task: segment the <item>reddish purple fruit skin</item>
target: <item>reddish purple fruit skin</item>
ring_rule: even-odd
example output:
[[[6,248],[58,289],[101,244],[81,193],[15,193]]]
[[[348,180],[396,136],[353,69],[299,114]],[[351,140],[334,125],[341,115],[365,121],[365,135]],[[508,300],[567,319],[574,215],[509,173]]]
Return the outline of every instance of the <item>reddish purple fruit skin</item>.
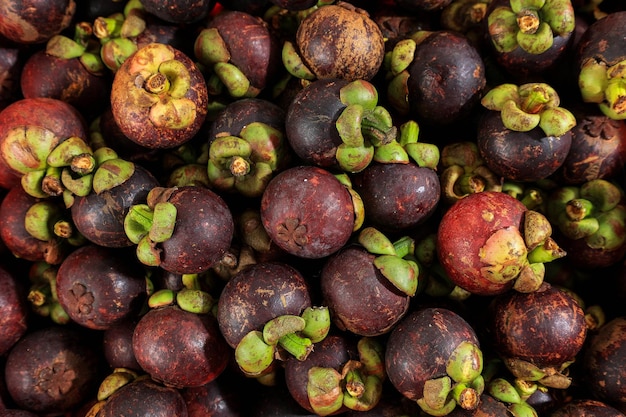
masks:
[[[321,168],[310,166],[291,167],[276,176],[269,182],[262,196],[260,212],[263,225],[271,239],[281,248],[292,255],[304,258],[321,258],[336,252],[345,245],[352,234],[354,225],[354,208],[351,196],[346,187],[328,171]]]
[[[472,327],[460,316],[451,310],[443,308],[424,308],[415,311],[403,318],[391,333],[387,342],[385,357],[385,365],[389,379],[398,391],[411,400],[416,400],[423,397],[424,385],[426,381],[435,378],[446,376],[446,362],[456,347],[463,342],[469,342],[479,346],[478,338]]]
[[[53,36],[60,33],[70,25],[75,14],[77,6],[75,0],[31,0],[23,1],[11,0],[3,2],[0,18],[0,34],[13,41],[20,44],[40,44],[46,42]]]
[[[0,267],[0,310],[2,313],[0,315],[0,356],[4,356],[25,333],[28,327],[28,310],[23,290],[15,276],[3,267]]]
[[[551,412],[550,417],[624,417],[624,414],[617,409],[603,402],[593,399],[575,399]]]
[[[620,410],[626,411],[626,370],[623,365],[626,361],[626,316],[621,316],[613,319],[598,329],[598,332],[591,336],[583,357],[583,365],[589,386],[592,392],[596,397],[608,403],[617,405]]]
[[[117,417],[121,416],[130,417],[143,417],[147,416],[156,417],[188,417],[188,412],[183,398],[178,389],[161,385],[149,379],[143,378],[134,381],[128,384],[123,386],[111,395],[103,407],[98,413],[98,417]]]
[[[410,297],[398,290],[372,263],[376,256],[359,247],[347,247],[335,255],[325,264],[321,274],[320,283],[325,304],[329,307],[333,321],[339,328],[363,336],[377,336],[388,332],[408,312]]]
[[[307,393],[308,371],[313,367],[319,367],[332,368],[340,372],[343,366],[351,359],[358,359],[356,347],[349,337],[337,335],[329,335],[323,340],[315,344],[315,348],[303,362],[293,358],[288,359],[285,364],[285,379],[287,387],[291,395],[302,407],[310,412],[313,412]],[[340,414],[348,409],[343,407],[333,414]]]
[[[245,335],[254,330],[262,330],[264,325],[270,320],[282,315],[299,315],[307,308],[311,306],[311,302],[308,285],[301,274],[294,268],[288,264],[275,262],[264,262],[251,265],[236,274],[227,283],[219,296],[217,317],[220,329],[226,341],[232,348],[236,347]]]
[[[209,189],[198,186],[184,186],[176,189],[168,199],[177,209],[176,223],[172,237],[159,245],[162,250],[160,267],[167,271],[181,274],[192,273],[200,273],[206,271],[221,259],[223,255],[230,246],[234,232],[234,221],[230,209],[221,197]]]
[[[587,334],[587,327],[583,310],[575,299],[567,293],[545,282],[538,290],[530,293],[522,293],[511,291],[494,298],[490,310],[491,323],[488,324],[494,347],[502,357],[520,359],[541,367],[556,367],[573,360],[582,348]]]
[[[103,330],[125,319],[133,318],[138,314],[147,296],[146,289],[145,271],[134,258],[129,257],[127,253],[94,245],[86,245],[75,250],[66,257],[58,269],[56,277],[56,286],[59,302],[73,321],[83,326],[96,330]]]
[[[479,258],[479,250],[494,232],[505,227],[514,226],[520,228],[523,216],[526,208],[521,202],[505,193],[484,191],[480,193],[471,194],[455,203],[444,215],[439,225],[437,236],[438,254],[440,262],[450,279],[457,285],[473,294],[482,295],[495,295],[506,291],[512,287],[512,282],[502,283],[495,283],[483,277],[480,270],[485,266]]]
[[[220,332],[214,317],[209,314],[197,314],[185,311],[175,306],[168,306],[151,310],[140,319],[135,328],[133,336],[133,350],[137,361],[143,370],[147,372],[154,379],[167,385],[180,388],[201,386],[212,381],[222,373],[228,364],[229,356],[227,346]]]

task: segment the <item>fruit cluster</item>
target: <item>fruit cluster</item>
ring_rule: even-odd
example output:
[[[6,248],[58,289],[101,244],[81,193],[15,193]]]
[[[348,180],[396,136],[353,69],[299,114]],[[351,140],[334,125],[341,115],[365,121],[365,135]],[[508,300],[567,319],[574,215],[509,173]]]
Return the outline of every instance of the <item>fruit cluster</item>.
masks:
[[[626,7],[621,0],[29,0],[6,0],[0,8],[0,413],[8,417],[373,416],[623,416],[626,411],[626,66]]]

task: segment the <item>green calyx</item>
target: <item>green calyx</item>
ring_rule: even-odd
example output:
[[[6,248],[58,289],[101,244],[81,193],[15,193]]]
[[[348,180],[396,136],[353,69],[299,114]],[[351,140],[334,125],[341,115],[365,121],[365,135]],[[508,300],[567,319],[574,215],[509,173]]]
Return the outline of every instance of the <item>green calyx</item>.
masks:
[[[73,38],[63,35],[55,35],[49,39],[46,45],[46,53],[55,57],[63,59],[78,59],[89,72],[96,75],[103,75],[105,66],[100,56],[100,48],[98,42],[94,36],[93,25],[87,22],[80,22],[75,25],[75,30]]]
[[[560,99],[556,91],[546,83],[529,83],[518,86],[514,84],[505,83],[493,88],[482,98],[481,103],[485,108],[494,111],[500,111],[503,123],[508,129],[522,132],[531,130],[537,127],[541,128],[547,136],[559,137],[571,130],[576,124],[576,120],[573,114],[566,109],[559,107]]]
[[[578,83],[583,101],[590,103],[596,103],[604,114],[608,117],[615,120],[621,120],[626,119],[626,61],[621,61],[613,65],[609,66],[604,62],[593,59],[589,59],[582,64],[579,72]]]
[[[615,250],[621,247],[626,241],[623,231],[626,226],[626,207],[622,204],[623,194],[622,190],[613,183],[603,179],[596,179],[587,182],[578,187],[570,186],[555,190],[550,196],[548,203],[548,216],[565,236],[571,239],[584,239],[588,246],[595,249],[609,250]]]
[[[414,257],[415,245],[415,240],[407,236],[392,242],[380,231],[372,227],[366,227],[359,233],[358,242],[370,253],[377,255],[373,262],[375,267],[379,270],[381,274],[391,282],[394,286],[407,295],[411,296],[415,295],[418,285],[419,267]]]
[[[541,54],[547,51],[553,44],[554,36],[567,36],[572,33],[575,27],[575,12],[570,0],[510,0],[510,7],[504,6],[497,7],[487,16],[488,30],[492,43],[497,51],[505,53],[513,51],[518,47],[530,54]]]
[[[441,162],[443,169],[440,176],[443,196],[449,204],[451,204],[470,194],[485,191],[502,191],[502,180],[490,170],[484,163],[477,146],[474,142],[458,142],[445,146],[442,151]]]
[[[385,378],[384,369],[384,351],[382,346],[376,339],[364,337],[359,340],[357,344],[359,359],[347,361],[342,367],[340,371],[332,368],[314,367],[309,370],[307,384],[307,391],[309,402],[316,414],[323,416],[332,414],[344,407],[356,411],[369,411],[378,404],[382,396],[382,389]]]
[[[567,362],[558,367],[552,367],[542,368],[524,360],[513,358],[505,358],[503,361],[506,367],[514,377],[526,383],[537,383],[546,387],[558,389],[567,389],[571,383],[571,378],[567,376],[565,372],[572,362]],[[521,390],[517,387],[518,396]]]
[[[313,349],[313,344],[323,340],[330,330],[331,322],[329,311],[327,307],[309,307],[303,311],[301,315],[285,315],[276,317],[268,321],[261,331],[251,331],[238,344],[235,351],[235,359],[242,371],[251,377],[257,377],[269,371],[279,349],[288,353],[299,361],[305,360]]]
[[[211,85],[210,90],[217,94],[225,88],[229,95],[234,98],[253,97],[257,96],[260,92],[259,88],[252,85],[244,72],[230,61],[231,57],[228,47],[216,28],[205,28],[197,36],[194,43],[194,54],[200,64],[211,72],[208,78],[207,84]]]
[[[343,143],[338,148],[336,152],[336,158],[343,171],[352,173],[362,171],[374,158],[375,148],[383,146],[395,141],[397,134],[397,129],[394,125],[390,114],[386,109],[378,105],[378,92],[372,84],[363,80],[356,80],[343,87],[340,91],[340,99],[346,106],[337,119],[335,125]]]
[[[218,189],[224,191],[233,191],[249,197],[257,197],[261,195],[275,171],[279,169],[286,156],[284,134],[279,130],[260,122],[252,122],[244,127],[238,136],[220,136],[213,140],[209,146],[208,177],[210,183]]]

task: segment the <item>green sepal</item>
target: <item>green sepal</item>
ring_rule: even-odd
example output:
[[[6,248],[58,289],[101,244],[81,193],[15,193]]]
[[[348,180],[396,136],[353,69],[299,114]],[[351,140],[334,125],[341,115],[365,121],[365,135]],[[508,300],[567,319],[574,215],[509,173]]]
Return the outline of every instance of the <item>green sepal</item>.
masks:
[[[137,375],[134,371],[123,369],[116,369],[115,371],[105,377],[100,383],[96,397],[98,401],[103,401],[110,397],[116,391],[136,379]]]
[[[442,415],[448,414],[451,410],[443,414],[438,414],[441,412],[445,412],[450,407],[449,402],[451,400],[453,404],[452,409],[456,406],[456,402],[452,399],[449,399],[449,395],[453,387],[451,379],[447,376],[436,378],[425,380],[424,386],[423,397],[417,400],[418,405],[429,414],[431,410],[438,413],[430,415]]]
[[[419,167],[436,170],[438,166],[440,158],[440,153],[439,148],[436,144],[418,143],[410,143],[405,146],[405,149],[409,155]]]
[[[487,16],[487,21],[490,37],[493,44],[497,51],[506,53],[512,51],[518,47],[517,36],[519,29],[517,22],[517,14],[507,7],[501,7],[497,7]]]
[[[61,142],[50,152],[46,160],[47,164],[54,167],[61,167],[70,166],[74,157],[83,154],[91,154],[92,151],[88,144],[80,137],[72,136]]]
[[[326,338],[331,328],[331,319],[329,309],[328,307],[323,306],[321,307],[307,307],[301,315],[305,322],[305,326],[300,333],[310,339],[312,343],[317,343]]]
[[[21,176],[20,181],[22,187],[26,193],[33,197],[38,198],[46,198],[50,196],[42,190],[42,184],[43,180],[46,175],[46,170],[37,170],[25,173]]]
[[[595,179],[583,183],[580,187],[580,197],[592,201],[593,204],[596,210],[603,212],[609,211],[616,207],[623,199],[623,193],[619,187],[612,183],[604,179]]]
[[[124,219],[124,229],[127,236],[132,243],[137,244],[146,236],[147,236],[152,226],[153,212],[147,204],[138,204],[130,207]]]
[[[356,173],[361,171],[367,167],[374,158],[375,150],[374,146],[365,146],[357,147],[349,146],[344,143],[337,147],[336,154],[336,160],[343,171],[351,173]]]
[[[52,151],[61,141],[59,137],[51,131],[45,128],[37,126],[14,127],[6,132],[1,145],[2,154],[8,166],[14,170],[22,174],[32,171],[42,170],[46,168],[47,164],[47,157]]]
[[[343,405],[352,410],[362,412],[372,410],[380,401],[382,397],[383,385],[380,379],[372,374],[365,377],[364,384],[364,392],[359,396],[354,396],[344,393],[343,398]]]
[[[164,306],[173,305],[176,300],[176,294],[173,290],[169,289],[160,289],[151,294],[148,299],[148,306],[151,308],[163,307]]]
[[[138,243],[136,248],[136,252],[137,258],[141,263],[147,266],[159,266],[161,263],[161,259],[160,257],[161,251],[155,247],[155,243],[150,240],[148,236],[144,236]]]
[[[361,337],[357,343],[357,349],[359,353],[359,361],[363,366],[363,370],[366,375],[372,375],[377,377],[380,381],[384,381],[386,378],[386,371],[384,361],[384,347],[377,339],[370,337]]]
[[[412,296],[416,293],[418,284],[419,268],[415,262],[410,260],[406,260],[394,255],[380,255],[374,259],[374,264],[381,273],[384,276],[397,288],[408,296]]]
[[[71,59],[80,57],[85,52],[85,47],[69,37],[62,35],[53,35],[47,42],[45,50],[46,53],[57,58],[66,59]]]
[[[498,377],[490,381],[487,385],[487,391],[491,396],[500,401],[511,404],[516,404],[522,402],[522,400],[519,393],[514,386],[510,382],[503,378]]]
[[[48,241],[57,237],[53,232],[53,225],[61,216],[61,211],[59,206],[55,203],[45,199],[44,201],[36,202],[28,208],[24,217],[24,226],[26,231],[35,238],[42,241]]]
[[[390,80],[387,85],[387,99],[393,108],[401,115],[407,115],[410,111],[410,105],[408,99],[409,95],[408,88],[408,80],[410,76],[409,71],[403,71]]]
[[[242,338],[235,349],[235,359],[240,369],[248,376],[257,376],[263,374],[272,364],[274,360],[275,347],[268,345],[264,340],[261,331],[251,331]]]
[[[283,44],[282,53],[282,60],[285,68],[290,74],[299,79],[310,80],[310,81],[315,80],[316,77],[314,73],[304,64],[293,43],[289,41],[285,41]]]
[[[464,341],[455,348],[448,359],[446,366],[446,372],[456,383],[470,383],[481,374],[483,367],[483,361],[482,352],[477,345],[468,341]]]
[[[409,39],[403,39],[397,42],[391,53],[389,69],[394,76],[406,70],[413,61],[417,44],[413,39],[407,38]]]
[[[185,311],[197,314],[209,314],[215,303],[215,301],[211,295],[207,292],[199,289],[191,289],[185,288],[176,293],[176,302],[181,309]]]
[[[159,202],[153,207],[152,218],[152,224],[148,233],[149,238],[154,242],[163,242],[171,238],[174,232],[177,214],[177,209],[175,205],[169,202]]]
[[[396,256],[396,251],[393,244],[386,235],[377,229],[372,227],[366,227],[359,233],[358,242],[369,252],[376,255],[387,255]]]
[[[227,89],[230,96],[235,98],[250,97],[255,95],[251,94],[251,85],[249,80],[239,68],[231,63],[219,62],[214,65],[213,70]]]
[[[248,124],[240,131],[239,135],[249,143],[251,150],[251,158],[255,163],[262,162],[267,163],[273,172],[278,168],[284,156],[284,136],[283,132],[273,127],[261,122],[253,122]]]
[[[514,417],[538,417],[538,414],[534,408],[526,402],[521,403],[513,404],[508,407],[508,409]]]
[[[361,129],[361,125],[365,111],[364,107],[359,104],[352,104],[345,107],[337,119],[335,125],[339,135],[346,146],[351,147],[362,147],[366,144]]]
[[[75,195],[77,196],[84,197],[90,194],[93,188],[93,174],[89,174],[76,177],[73,174],[70,168],[63,168],[61,175],[61,181],[64,187]]]
[[[519,102],[520,98],[517,85],[510,83],[503,83],[491,89],[485,94],[481,100],[482,106],[493,111],[501,111],[507,101],[512,101],[515,103]]]
[[[133,176],[135,169],[134,163],[117,158],[119,159],[108,160],[101,164],[96,170],[93,177],[93,189],[96,194],[99,194],[104,191],[109,190],[117,186],[122,184]]]
[[[546,0],[510,0],[510,7],[515,13],[519,13],[521,11],[525,9],[538,10],[545,6]]]
[[[299,316],[293,315],[281,315],[270,320],[264,325],[263,332],[263,338],[266,343],[270,345],[276,345],[282,337],[288,334],[302,331],[306,325],[306,321]]]
[[[545,0],[545,4],[541,9],[541,17],[544,22],[548,23],[553,32],[561,36],[567,35],[575,30],[576,22],[576,18],[574,9],[571,0]]]
[[[347,106],[355,104],[362,106],[365,111],[371,111],[376,108],[378,101],[378,93],[376,87],[370,82],[363,80],[355,80],[342,87],[339,92],[340,101]]]
[[[306,389],[309,402],[314,412],[320,416],[325,416],[333,414],[341,409],[343,405],[344,397],[343,391],[341,387],[342,378],[340,373],[334,369],[330,368],[317,367],[313,367],[308,370],[307,384]]]
[[[548,24],[544,22],[541,22],[536,32],[532,34],[527,34],[521,31],[517,32],[517,43],[523,50],[531,54],[541,54],[547,51],[553,44],[554,39],[552,30]]]
[[[505,127],[511,130],[523,132],[526,132],[531,130],[538,126],[541,118],[539,114],[528,113],[519,108],[518,104],[511,100],[509,100],[502,105],[501,113],[502,121]]]
[[[308,356],[313,349],[313,344],[309,338],[300,336],[294,333],[288,333],[280,338],[278,344],[295,358],[300,361],[304,361]]]
[[[605,98],[605,91],[608,85],[607,65],[603,62],[599,62],[594,59],[589,59],[583,63],[579,71],[578,78],[578,85],[582,100],[587,103],[602,103]]]
[[[219,62],[229,62],[231,57],[230,53],[226,44],[220,34],[217,28],[204,28],[196,38],[194,45],[194,53],[199,62],[208,67],[210,67]]]

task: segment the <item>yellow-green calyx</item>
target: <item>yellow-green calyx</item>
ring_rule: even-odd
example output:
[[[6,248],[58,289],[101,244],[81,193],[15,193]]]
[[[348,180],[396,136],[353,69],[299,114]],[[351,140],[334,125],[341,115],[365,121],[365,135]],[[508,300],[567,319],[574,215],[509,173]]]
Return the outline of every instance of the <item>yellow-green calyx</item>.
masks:
[[[552,45],[555,36],[567,36],[572,33],[575,27],[575,12],[570,0],[510,0],[510,6],[499,6],[492,11],[487,18],[489,35],[494,46],[499,52],[510,52],[519,47],[526,52],[532,54],[540,54],[546,52]]]
[[[173,48],[163,44],[155,43],[147,46],[138,51],[127,71],[134,77],[134,87],[131,91],[130,98],[137,107],[149,108],[149,119],[157,128],[182,129],[187,127],[193,123],[196,117],[196,103],[186,96],[191,88],[191,75],[185,64],[177,60]]]
[[[604,62],[593,59],[589,59],[583,63],[579,73],[578,83],[583,101],[590,103],[597,103],[601,111],[608,117],[615,120],[621,120],[626,119],[626,61],[621,61],[613,65],[608,65]]]
[[[481,103],[487,109],[501,112],[502,121],[505,127],[511,130],[526,132],[538,127],[548,136],[559,137],[571,130],[576,124],[576,119],[570,111],[560,106],[560,99],[556,91],[546,83],[529,83],[518,86],[510,83],[505,83],[493,88],[482,98]]]

